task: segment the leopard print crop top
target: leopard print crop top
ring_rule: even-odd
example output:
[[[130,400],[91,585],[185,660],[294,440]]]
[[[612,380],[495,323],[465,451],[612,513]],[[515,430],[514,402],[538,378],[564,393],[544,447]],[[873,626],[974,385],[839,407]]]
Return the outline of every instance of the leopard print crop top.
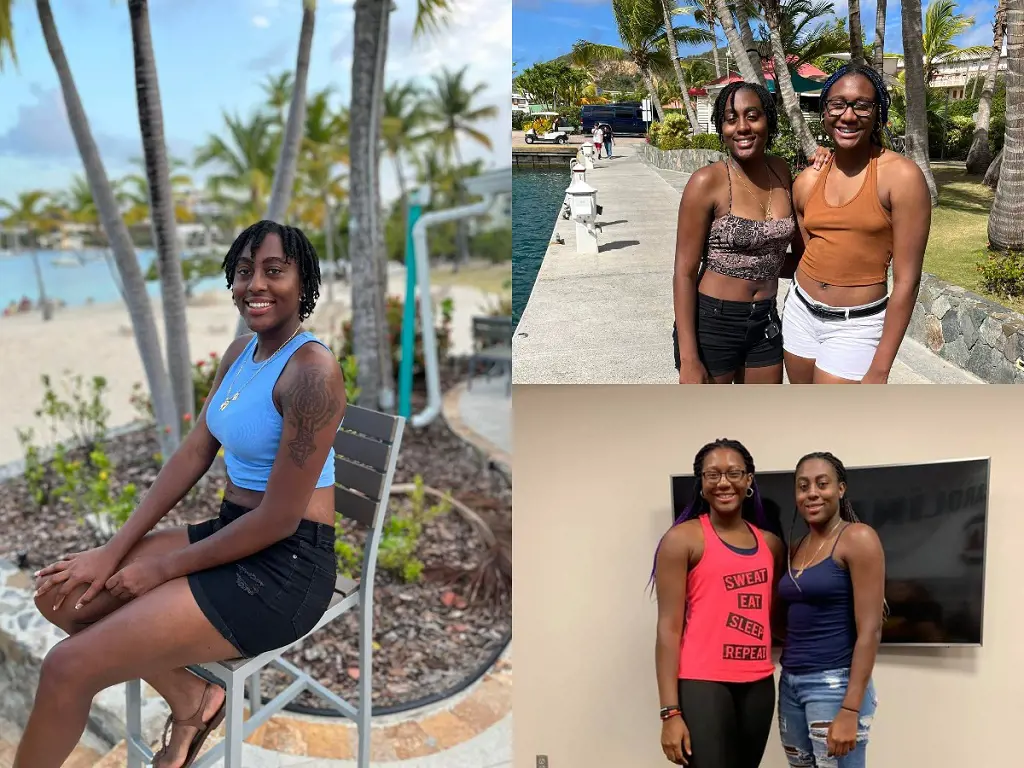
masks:
[[[764,281],[778,278],[796,227],[794,214],[784,218],[761,221],[738,217],[732,214],[732,196],[731,173],[727,162],[726,167],[729,180],[729,213],[714,220],[710,226],[705,253],[705,268],[723,275],[752,281]]]

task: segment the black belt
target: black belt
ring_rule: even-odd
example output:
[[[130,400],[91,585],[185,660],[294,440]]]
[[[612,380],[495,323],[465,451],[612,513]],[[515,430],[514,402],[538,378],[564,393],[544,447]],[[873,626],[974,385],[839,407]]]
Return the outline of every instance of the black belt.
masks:
[[[851,309],[838,309],[821,307],[810,302],[794,282],[792,288],[796,295],[812,314],[820,318],[830,320],[847,320],[871,316],[877,314],[886,308],[888,301],[888,295],[877,304]]]

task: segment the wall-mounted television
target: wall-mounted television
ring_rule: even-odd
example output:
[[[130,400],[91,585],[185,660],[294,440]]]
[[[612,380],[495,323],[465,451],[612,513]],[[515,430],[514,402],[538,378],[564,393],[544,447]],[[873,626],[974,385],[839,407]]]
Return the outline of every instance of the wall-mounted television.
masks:
[[[982,645],[984,574],[990,459],[980,458],[915,464],[859,467],[848,467],[848,496],[858,517],[877,531],[886,555],[886,596],[891,613],[882,630],[883,645]],[[755,477],[768,515],[787,541],[795,541],[808,530],[796,511],[794,498],[795,480],[794,471],[758,472]],[[689,503],[694,486],[693,474],[671,476],[673,521]]]

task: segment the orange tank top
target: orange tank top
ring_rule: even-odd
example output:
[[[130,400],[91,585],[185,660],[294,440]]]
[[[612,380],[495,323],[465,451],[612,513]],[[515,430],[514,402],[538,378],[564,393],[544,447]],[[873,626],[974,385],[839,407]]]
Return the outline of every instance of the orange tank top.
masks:
[[[878,200],[877,181],[877,157],[872,157],[869,162],[865,180],[860,189],[848,202],[840,206],[831,205],[825,201],[825,183],[833,163],[831,158],[820,175],[804,207],[803,222],[808,238],[799,269],[813,281],[838,286],[865,286],[886,282],[888,268],[892,258],[893,238],[891,218]]]
[[[713,528],[709,515],[699,516],[704,536],[704,551],[699,563],[690,571],[687,578],[685,623],[680,646],[679,679],[743,683],[756,681],[774,674],[774,665],[771,654],[770,609],[774,571],[774,558],[761,531],[750,525],[758,546],[752,554],[741,554],[724,543]]]

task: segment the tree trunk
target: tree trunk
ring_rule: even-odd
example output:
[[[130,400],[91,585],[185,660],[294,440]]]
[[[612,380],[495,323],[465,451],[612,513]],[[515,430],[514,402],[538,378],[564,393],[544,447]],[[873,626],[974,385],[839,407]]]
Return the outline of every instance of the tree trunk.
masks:
[[[987,170],[983,179],[983,183],[993,189],[997,187],[999,179],[1003,156],[1003,152],[1001,149],[992,161]]]
[[[195,395],[186,314],[186,294],[177,238],[174,204],[164,132],[161,100],[148,14],[148,0],[129,0],[128,4],[131,24],[138,110],[149,194],[150,214],[157,257],[165,331],[166,354],[176,412],[179,419],[191,421],[194,416]]]
[[[766,23],[769,31],[776,85],[792,129],[799,141],[805,157],[811,158],[819,145],[807,126],[800,108],[799,99],[793,86],[781,37],[779,7],[778,0],[764,5]]]
[[[373,102],[372,127],[374,157],[372,183],[375,201],[374,212],[374,252],[377,256],[380,275],[378,340],[380,347],[381,382],[380,397],[380,407],[387,412],[395,411],[396,385],[394,369],[394,355],[390,327],[387,318],[387,305],[389,282],[389,262],[387,253],[385,230],[386,225],[380,189],[380,172],[383,151],[382,126],[384,108],[385,74],[389,40],[390,16],[394,5],[389,1],[384,6],[378,38]]]
[[[712,53],[714,66],[716,75],[716,79],[720,79],[723,75],[721,67],[720,56],[718,49],[717,35],[714,18],[713,16],[709,19],[711,32],[716,35],[716,39],[713,43]],[[710,7],[707,11],[711,11]]]
[[[850,44],[851,64],[855,66],[861,66],[865,64],[865,60],[863,44],[863,32],[859,0],[849,0],[848,5],[848,20]]]
[[[999,0],[993,25],[993,47],[978,108],[978,119],[966,163],[967,172],[973,174],[984,173],[991,163],[991,152],[989,144],[989,132],[991,116],[991,104],[996,82],[998,67],[1001,56],[1002,43],[1005,35],[1005,0]]]
[[[375,175],[374,171],[376,135],[373,131],[373,120],[377,55],[381,28],[390,0],[356,0],[354,8],[352,79],[350,109],[350,188],[349,245],[352,301],[352,347],[359,367],[358,384],[362,391],[361,404],[371,408],[379,408],[381,388],[380,332],[383,322],[380,300],[380,272],[374,246]]]
[[[305,127],[306,97],[309,64],[315,21],[315,1],[303,0],[303,11],[295,74],[291,99],[273,182],[266,218],[286,225],[286,217],[294,186],[299,154]],[[249,331],[244,319],[240,314],[235,335],[240,336]],[[254,205],[258,205],[258,193],[254,186],[251,192],[251,199]]]
[[[991,248],[1003,252],[1009,251],[1024,252],[1024,227],[1021,222],[1021,213],[1024,209],[1024,2],[1015,1],[1006,3],[1005,15],[1006,23],[1008,69],[1006,77],[1006,132],[998,183],[988,223],[988,237]]]
[[[872,66],[880,75],[884,73],[884,52],[885,30],[887,10],[887,0],[877,0],[876,9],[876,22],[875,39],[872,60]]]
[[[53,313],[53,309],[46,295],[45,286],[39,256],[38,250],[34,247],[31,252],[32,259],[37,282],[37,287],[39,295],[39,304],[44,321],[48,321],[52,319]]]
[[[744,80],[748,82],[756,82],[765,83],[763,72],[760,67],[754,68],[747,54],[742,40],[734,22],[733,17],[726,0],[714,0],[718,18],[723,28],[729,49]]]
[[[924,54],[921,4],[921,0],[904,0],[901,4],[902,30],[904,49],[906,103],[906,156],[914,160],[925,176],[933,207],[938,203],[937,187],[930,166],[929,157]]]
[[[697,116],[689,99],[687,80],[678,59],[678,49],[672,25],[672,19],[669,7],[669,0],[660,0],[665,18],[666,33],[673,65],[689,125],[689,131],[691,135],[697,134]]]
[[[641,69],[641,73],[646,87],[650,96],[657,121],[661,122],[664,121],[664,112],[650,71],[646,69]]]
[[[60,83],[68,119],[83,165],[100,221],[111,245],[121,279],[138,350],[143,363],[153,403],[162,453],[166,461],[177,448],[180,434],[169,377],[164,367],[158,333],[142,272],[91,131],[57,31],[49,0],[35,0],[44,38]]]
[[[751,66],[756,76],[756,82],[766,86],[766,79],[764,73],[764,68],[752,32],[746,12],[741,1],[736,3],[735,10],[741,39],[745,55]]]
[[[267,219],[283,222],[288,209],[295,182],[298,159],[305,127],[306,95],[311,49],[315,23],[315,3],[304,0],[303,12],[292,96],[268,208]]]

